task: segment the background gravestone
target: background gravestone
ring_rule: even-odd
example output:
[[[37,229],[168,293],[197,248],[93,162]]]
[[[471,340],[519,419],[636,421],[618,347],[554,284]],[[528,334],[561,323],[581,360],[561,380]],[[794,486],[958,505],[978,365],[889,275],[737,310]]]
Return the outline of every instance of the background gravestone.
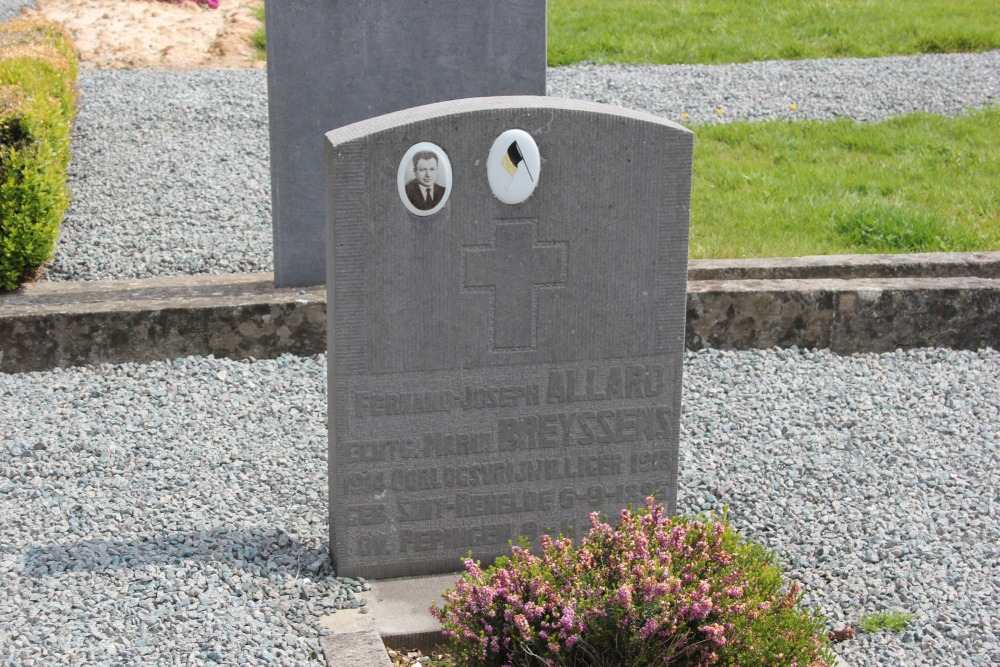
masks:
[[[266,14],[272,210],[275,282],[279,286],[323,284],[325,277],[325,213],[322,195],[323,135],[329,129],[398,110],[444,100],[480,96],[545,94],[546,63],[546,0],[380,0],[376,2],[336,0],[282,0],[268,3]]]
[[[612,514],[654,492],[673,512],[675,505],[693,135],[684,128],[654,116],[597,104],[540,97],[506,97],[453,101],[402,111],[327,133],[329,439],[331,548],[338,575],[388,577],[455,571],[470,548],[484,562],[509,551],[508,542],[521,534],[536,541],[541,532],[585,532],[591,510]],[[525,130],[536,142],[542,161],[535,191],[523,204],[504,204],[493,195],[486,175],[492,143],[509,129]],[[417,216],[402,204],[397,178],[402,158],[423,141],[441,148],[451,166],[450,198],[436,214]]]

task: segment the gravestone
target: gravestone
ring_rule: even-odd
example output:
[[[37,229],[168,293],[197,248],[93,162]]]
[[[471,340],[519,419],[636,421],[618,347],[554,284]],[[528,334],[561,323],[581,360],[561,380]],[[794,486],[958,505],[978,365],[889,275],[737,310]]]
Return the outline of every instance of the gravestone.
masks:
[[[444,102],[382,116],[335,130],[326,135],[328,242],[329,469],[331,552],[339,575],[380,578],[455,571],[469,550],[485,562],[509,551],[509,542],[523,535],[537,544],[541,533],[585,534],[592,510],[613,516],[624,506],[654,495],[674,512],[685,317],[687,252],[693,135],[684,128],[655,116],[598,104],[541,97],[499,97]],[[432,173],[415,194],[419,173]]]
[[[393,111],[444,100],[481,96],[545,94],[546,65],[546,0],[380,0],[376,2],[333,0],[283,0],[267,4],[266,16],[272,213],[275,283],[279,286],[316,285],[325,283],[325,215],[323,195],[323,134],[328,130]]]

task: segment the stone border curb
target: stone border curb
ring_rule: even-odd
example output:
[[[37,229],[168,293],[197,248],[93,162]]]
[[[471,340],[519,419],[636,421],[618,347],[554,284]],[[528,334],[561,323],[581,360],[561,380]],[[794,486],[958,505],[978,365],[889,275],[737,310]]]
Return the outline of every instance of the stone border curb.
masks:
[[[1000,252],[932,255],[817,257],[765,260],[702,260],[689,263],[686,346],[691,350],[706,347],[737,349],[779,347],[828,348],[840,353],[893,351],[898,348],[943,347],[958,349],[1000,348]],[[0,296],[0,373],[31,372],[69,366],[163,360],[192,355],[269,358],[286,354],[307,355],[326,351],[325,287],[275,288],[271,273],[71,283],[37,283]]]
[[[325,351],[325,287],[277,289],[271,273],[119,281],[34,284],[0,296],[0,372],[42,371],[57,367],[106,363],[141,362],[195,355],[211,355],[235,358],[270,358],[286,354],[307,355]]]
[[[940,347],[960,349],[1000,348],[1000,280],[977,278],[907,278],[903,279],[693,281],[688,284],[686,345],[688,349],[713,348],[734,349],[790,347],[829,349],[837,353],[883,352],[920,347]]]
[[[1000,252],[982,252],[978,253],[923,253],[888,255],[823,255],[782,258],[703,260],[689,261],[688,281],[722,280],[843,279],[974,277],[1000,279]]]
[[[334,634],[333,636],[322,637],[320,641],[327,665],[334,667],[362,666],[367,667],[392,667],[392,663],[378,632],[374,630]]]

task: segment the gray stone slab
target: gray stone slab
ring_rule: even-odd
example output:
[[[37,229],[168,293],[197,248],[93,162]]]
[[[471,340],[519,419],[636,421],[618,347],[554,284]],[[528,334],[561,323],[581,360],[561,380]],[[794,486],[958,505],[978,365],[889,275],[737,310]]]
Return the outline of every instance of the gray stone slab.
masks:
[[[381,578],[452,571],[470,549],[485,562],[509,551],[509,542],[523,535],[536,541],[542,532],[583,534],[591,511],[611,515],[653,493],[672,510],[676,492],[677,430],[682,366],[689,203],[693,136],[688,130],[655,116],[589,103],[538,97],[459,100],[395,113],[328,133],[328,250],[331,549],[339,575]],[[535,193],[521,204],[507,205],[493,196],[487,178],[487,156],[496,137],[512,127],[527,131],[537,143],[543,162]],[[397,167],[411,145],[426,141],[442,147],[452,167],[451,196],[438,214],[422,218],[407,211],[397,191]]]
[[[328,667],[392,667],[392,663],[384,645],[377,631],[370,630],[341,633],[321,638],[321,644]]]
[[[447,574],[384,580],[371,582],[371,590],[364,595],[367,602],[363,613],[353,610],[342,610],[320,618],[321,627],[331,630],[336,634],[376,630],[385,645],[395,648],[418,649],[428,654],[443,645],[440,623],[429,613],[432,601],[442,605],[442,596],[446,589],[453,588],[460,573],[455,572]]]
[[[337,0],[285,0],[268,4],[266,16],[275,280],[279,286],[323,284],[325,280],[323,172],[323,134],[331,129],[390,112],[439,101],[479,96],[512,95],[545,95],[546,55],[546,0],[380,0],[376,2],[344,2]]]

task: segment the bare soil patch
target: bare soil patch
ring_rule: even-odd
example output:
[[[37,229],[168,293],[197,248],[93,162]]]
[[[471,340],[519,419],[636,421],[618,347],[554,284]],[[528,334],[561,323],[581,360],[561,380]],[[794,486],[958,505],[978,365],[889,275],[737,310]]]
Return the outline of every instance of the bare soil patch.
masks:
[[[29,16],[40,16],[63,24],[72,34],[84,66],[99,68],[145,68],[178,70],[191,69],[234,69],[263,68],[265,63],[257,58],[249,38],[261,25],[251,9],[263,0],[221,0],[219,9],[211,10],[192,2],[173,3],[154,0],[35,0],[38,9],[24,12]]]

